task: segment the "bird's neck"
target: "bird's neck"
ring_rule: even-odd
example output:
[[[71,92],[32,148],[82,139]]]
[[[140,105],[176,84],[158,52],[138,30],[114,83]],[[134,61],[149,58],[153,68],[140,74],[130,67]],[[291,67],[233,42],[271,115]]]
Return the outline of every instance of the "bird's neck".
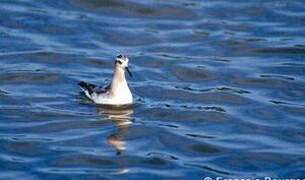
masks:
[[[123,87],[121,86],[127,86],[126,78],[125,77],[125,73],[124,69],[123,69],[120,67],[116,67],[114,73],[113,79],[111,85],[112,92],[115,93],[121,88]]]

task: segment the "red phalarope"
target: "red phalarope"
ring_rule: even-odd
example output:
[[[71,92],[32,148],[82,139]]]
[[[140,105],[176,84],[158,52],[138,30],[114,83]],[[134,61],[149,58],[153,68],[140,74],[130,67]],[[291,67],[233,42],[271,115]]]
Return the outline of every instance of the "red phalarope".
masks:
[[[79,83],[78,84],[87,97],[95,103],[97,104],[104,105],[113,105],[117,106],[126,105],[130,105],[133,103],[133,99],[132,94],[128,86],[125,76],[125,70],[127,71],[130,76],[132,76],[132,75],[128,68],[128,63],[129,59],[126,56],[120,55],[116,57],[115,62],[115,68],[113,77],[112,81],[109,85],[105,87],[101,87],[96,85],[84,82],[83,81]]]

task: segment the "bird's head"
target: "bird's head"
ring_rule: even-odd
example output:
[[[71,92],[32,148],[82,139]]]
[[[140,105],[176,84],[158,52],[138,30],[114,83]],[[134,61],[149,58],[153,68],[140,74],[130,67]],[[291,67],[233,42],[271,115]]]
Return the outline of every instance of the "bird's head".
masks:
[[[130,76],[132,77],[132,75],[128,67],[129,58],[128,60],[127,56],[122,55],[118,55],[115,60],[116,67],[118,67],[122,68],[122,69],[127,71]]]

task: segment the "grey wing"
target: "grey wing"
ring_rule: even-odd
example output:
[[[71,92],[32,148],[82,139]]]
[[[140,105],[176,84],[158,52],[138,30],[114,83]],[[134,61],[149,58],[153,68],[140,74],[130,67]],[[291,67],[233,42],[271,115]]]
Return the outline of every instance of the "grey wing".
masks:
[[[104,87],[98,86],[94,89],[94,92],[98,94],[105,93],[110,90],[111,84],[108,85]]]
[[[93,84],[88,83],[81,81],[83,82],[78,83],[78,84],[84,92],[87,92],[90,96],[94,93],[98,94],[107,92],[110,88],[110,85],[108,85],[108,86],[104,88]]]

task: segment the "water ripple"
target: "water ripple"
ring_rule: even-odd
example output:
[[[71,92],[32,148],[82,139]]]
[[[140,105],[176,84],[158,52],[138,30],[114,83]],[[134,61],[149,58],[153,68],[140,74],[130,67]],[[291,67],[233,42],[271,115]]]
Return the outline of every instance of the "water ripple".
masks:
[[[0,1],[0,71],[0,179],[186,179],[201,179],[205,177],[252,177],[301,178],[304,174],[304,148],[305,86],[304,1],[287,1],[250,2],[242,1],[171,1],[165,2],[124,0],[86,1],[82,0],[42,1],[27,0],[23,1]],[[134,78],[127,78],[135,98],[135,106],[124,109],[114,109],[96,106],[81,95],[76,83],[81,80],[102,84],[111,81],[114,56],[122,53],[128,55]]]

